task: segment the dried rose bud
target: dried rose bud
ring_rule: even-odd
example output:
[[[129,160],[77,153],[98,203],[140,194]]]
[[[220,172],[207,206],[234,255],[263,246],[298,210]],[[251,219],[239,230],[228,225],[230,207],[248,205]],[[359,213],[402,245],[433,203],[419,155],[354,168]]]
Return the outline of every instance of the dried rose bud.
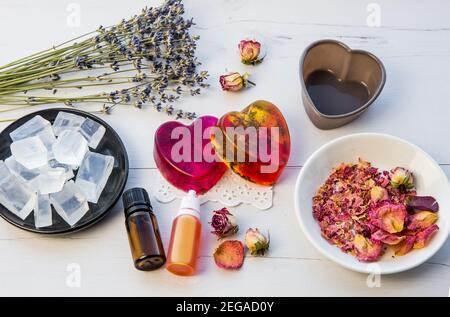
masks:
[[[243,75],[237,72],[233,72],[235,73],[228,73],[230,74],[220,76],[220,83],[223,90],[226,91],[237,92],[249,86],[249,84],[251,85],[255,85],[254,83],[248,80],[249,76],[250,75],[246,73]]]
[[[210,223],[213,229],[212,233],[220,239],[234,234],[238,232],[239,227],[238,227],[236,219],[233,214],[232,214],[225,208],[222,209],[214,212],[213,213],[212,219]]]
[[[378,202],[390,199],[387,191],[385,188],[378,186],[376,186],[372,188],[370,193],[372,202]]]
[[[405,240],[400,244],[399,244],[397,248],[396,247],[395,255],[399,256],[403,256],[409,253],[413,248],[416,238],[415,236],[407,236]]]
[[[354,237],[354,241],[353,241],[355,253],[358,260],[364,262],[375,262],[381,257],[382,253],[382,243],[378,241],[371,239],[372,240],[367,239],[363,236],[358,234]]]
[[[385,202],[379,206],[374,208],[369,211],[369,217],[372,224],[381,229],[391,234],[396,233],[403,231],[405,219],[407,215],[406,207],[401,204],[396,204]]]
[[[259,59],[259,57],[261,50],[261,45],[259,42],[252,40],[242,40],[239,44],[238,46],[242,63],[246,64],[247,65],[255,65],[260,63],[264,60],[263,59]]]
[[[415,238],[414,249],[420,249],[424,248],[431,239],[434,234],[439,230],[439,227],[435,224],[418,233]]]
[[[379,230],[372,234],[371,238],[389,245],[397,245],[402,242],[405,238],[405,236],[396,236],[398,235],[388,233],[382,230]]]
[[[255,256],[256,255],[264,255],[265,253],[269,248],[270,243],[270,239],[266,238],[263,234],[260,233],[258,229],[249,229],[246,233],[245,239],[245,243],[251,254]]]
[[[433,225],[438,220],[438,216],[436,213],[427,211],[423,211],[416,213],[413,215],[409,216],[409,223],[407,227],[408,229],[413,231],[426,229],[427,228]]]
[[[390,180],[391,186],[395,188],[406,189],[410,189],[414,188],[414,181],[412,173],[406,169],[400,167],[396,167],[398,168],[393,169],[390,174]]]

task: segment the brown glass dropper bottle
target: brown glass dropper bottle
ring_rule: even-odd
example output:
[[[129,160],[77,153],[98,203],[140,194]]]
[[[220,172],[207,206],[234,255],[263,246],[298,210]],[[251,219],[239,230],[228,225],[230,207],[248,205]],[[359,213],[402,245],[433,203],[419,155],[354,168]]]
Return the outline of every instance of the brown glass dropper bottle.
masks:
[[[152,206],[147,191],[141,188],[136,188],[126,191],[123,195],[123,202],[126,221],[125,220],[132,255],[135,266],[138,270],[147,271],[156,270],[165,264],[166,258],[158,226],[156,217],[153,213]]]

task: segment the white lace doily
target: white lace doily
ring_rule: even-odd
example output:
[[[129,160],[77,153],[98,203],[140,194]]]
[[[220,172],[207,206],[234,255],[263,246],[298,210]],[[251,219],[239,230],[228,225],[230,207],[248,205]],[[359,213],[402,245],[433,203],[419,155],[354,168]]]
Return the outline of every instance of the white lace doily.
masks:
[[[273,201],[273,188],[259,185],[248,182],[230,171],[227,171],[219,182],[207,193],[200,197],[201,203],[203,204],[209,201],[218,202],[228,207],[235,207],[241,204],[248,204],[262,210],[266,210],[272,207]],[[154,197],[161,203],[169,203],[178,198],[182,198],[187,194],[180,190],[179,190],[166,181],[160,173],[159,174],[157,184],[153,192]]]

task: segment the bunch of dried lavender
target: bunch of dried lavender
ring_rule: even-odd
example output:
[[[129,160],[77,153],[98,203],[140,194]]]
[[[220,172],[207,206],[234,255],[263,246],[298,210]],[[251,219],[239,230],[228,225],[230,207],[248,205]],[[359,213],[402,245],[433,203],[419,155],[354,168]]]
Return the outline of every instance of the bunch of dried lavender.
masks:
[[[201,89],[209,85],[205,82],[209,74],[205,71],[197,71],[198,62],[195,56],[197,36],[191,36],[188,31],[194,23],[191,19],[183,19],[184,7],[181,0],[168,0],[160,7],[143,9],[141,13],[128,20],[123,20],[115,26],[107,27],[100,26],[97,30],[47,50],[32,55],[0,67],[0,104],[8,106],[0,112],[10,111],[20,108],[46,104],[61,103],[71,106],[87,103],[97,103],[103,106],[100,111],[108,114],[117,105],[132,105],[139,108],[150,104],[158,111],[181,118],[194,119],[197,114],[173,108],[172,104],[183,94],[199,95]],[[118,85],[113,91],[68,97],[57,95],[62,90],[77,88],[114,86]],[[40,91],[52,91],[46,96],[30,94]]]

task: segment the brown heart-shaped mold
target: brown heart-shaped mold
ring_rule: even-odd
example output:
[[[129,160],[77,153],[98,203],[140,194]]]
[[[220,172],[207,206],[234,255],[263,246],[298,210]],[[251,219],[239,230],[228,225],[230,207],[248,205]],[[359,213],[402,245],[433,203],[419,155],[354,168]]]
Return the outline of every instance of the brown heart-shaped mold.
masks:
[[[377,98],[383,89],[386,79],[385,69],[381,61],[371,53],[360,50],[353,50],[343,43],[335,40],[321,40],[310,45],[305,51],[300,62],[300,77],[302,86],[303,104],[310,119],[319,129],[331,129],[339,127],[352,121],[362,114]]]

